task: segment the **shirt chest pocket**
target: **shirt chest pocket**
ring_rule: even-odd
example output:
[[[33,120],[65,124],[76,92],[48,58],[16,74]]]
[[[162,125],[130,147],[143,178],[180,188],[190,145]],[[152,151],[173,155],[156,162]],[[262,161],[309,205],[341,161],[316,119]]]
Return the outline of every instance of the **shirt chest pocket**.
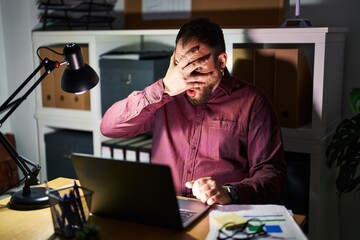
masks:
[[[213,120],[210,126],[210,129],[217,129],[220,131],[231,131],[235,133],[236,132],[237,134],[241,134],[241,126],[238,126],[238,122],[226,120]]]
[[[218,160],[230,160],[239,159],[241,155],[244,155],[246,151],[246,135],[244,132],[243,127],[238,122],[225,120],[213,120],[209,127],[208,132],[206,135],[207,153],[209,157]]]

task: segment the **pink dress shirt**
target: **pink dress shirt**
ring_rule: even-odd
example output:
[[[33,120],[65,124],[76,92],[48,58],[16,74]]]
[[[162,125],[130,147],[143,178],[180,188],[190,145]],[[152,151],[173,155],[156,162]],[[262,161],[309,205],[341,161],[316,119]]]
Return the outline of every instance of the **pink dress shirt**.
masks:
[[[104,135],[110,137],[130,137],[153,130],[152,163],[161,164],[167,164],[171,169],[177,193],[186,196],[191,196],[191,189],[185,188],[185,182],[204,177],[211,177],[221,184],[230,184],[237,189],[241,203],[268,203],[275,202],[281,198],[286,188],[286,165],[284,157],[281,131],[273,108],[262,91],[249,84],[240,81],[226,74],[212,94],[207,103],[200,106],[193,106],[184,94],[171,97],[164,93],[164,87],[161,79],[141,91],[135,91],[126,98],[115,103],[104,115],[101,126],[101,130]]]

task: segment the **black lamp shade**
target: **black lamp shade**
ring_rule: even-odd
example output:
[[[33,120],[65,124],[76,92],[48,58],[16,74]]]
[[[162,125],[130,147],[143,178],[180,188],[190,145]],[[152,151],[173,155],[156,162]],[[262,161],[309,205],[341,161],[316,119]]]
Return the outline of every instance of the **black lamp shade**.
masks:
[[[67,67],[63,73],[62,78],[61,86],[64,91],[71,93],[78,93],[86,91],[91,89],[95,86],[96,86],[99,80],[99,78],[97,74],[89,65],[85,64],[83,67],[78,70],[72,70]]]
[[[96,86],[99,81],[98,74],[88,65],[84,63],[83,57],[81,52],[81,48],[76,44],[71,43],[65,46],[63,51],[65,60],[68,64],[66,68],[63,73],[62,78],[61,86],[64,91],[71,93],[80,93],[89,90],[95,86]]]

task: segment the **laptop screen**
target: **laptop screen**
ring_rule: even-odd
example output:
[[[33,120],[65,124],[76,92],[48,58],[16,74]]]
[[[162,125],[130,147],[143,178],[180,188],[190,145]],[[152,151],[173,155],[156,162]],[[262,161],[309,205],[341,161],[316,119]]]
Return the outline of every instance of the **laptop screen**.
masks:
[[[170,168],[165,165],[159,165],[136,162],[129,162],[111,159],[97,157],[85,154],[72,154],[71,157],[76,173],[81,185],[94,191],[91,209],[92,214],[113,218],[178,229],[182,229],[191,223],[183,224],[179,210],[180,206],[186,200],[179,200],[176,195]],[[186,205],[193,206],[192,202],[196,205],[196,209],[190,210],[198,213],[191,220],[195,220],[205,212],[210,207],[198,201],[186,201]]]

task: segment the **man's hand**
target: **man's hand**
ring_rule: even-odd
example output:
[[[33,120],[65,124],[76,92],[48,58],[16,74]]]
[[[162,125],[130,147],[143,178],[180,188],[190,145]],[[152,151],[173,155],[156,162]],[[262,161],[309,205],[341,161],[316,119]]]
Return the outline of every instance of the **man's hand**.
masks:
[[[188,89],[200,87],[204,85],[211,76],[211,74],[203,74],[199,72],[202,68],[207,62],[210,54],[203,56],[199,56],[199,58],[194,60],[193,55],[195,54],[190,52],[189,56],[184,56],[178,61],[175,60],[175,51],[170,60],[170,64],[166,74],[163,80],[165,91],[168,95],[173,96],[180,94]]]
[[[232,200],[228,193],[226,189],[225,189],[220,185],[216,184],[218,183],[210,177],[205,177],[193,181],[187,182],[186,182],[185,186],[192,189],[193,194],[196,198],[209,205],[213,205],[214,203],[225,204],[230,204]]]

